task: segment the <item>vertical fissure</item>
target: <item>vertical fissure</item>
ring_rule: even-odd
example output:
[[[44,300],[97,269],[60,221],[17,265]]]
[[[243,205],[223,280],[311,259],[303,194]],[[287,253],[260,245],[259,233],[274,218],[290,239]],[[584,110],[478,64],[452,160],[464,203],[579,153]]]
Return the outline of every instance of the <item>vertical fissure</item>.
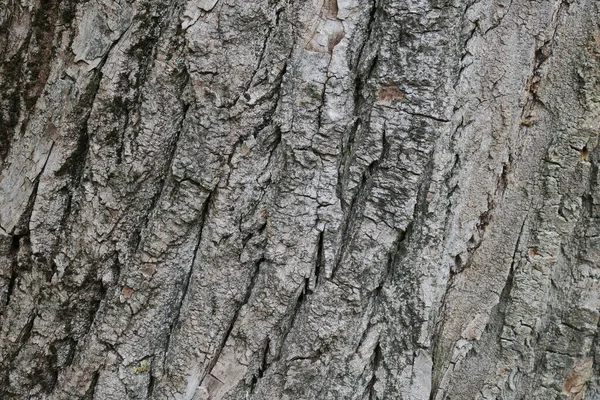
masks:
[[[183,282],[182,293],[175,310],[175,316],[170,325],[168,334],[166,340],[164,357],[163,362],[163,373],[166,365],[166,360],[170,347],[172,338],[175,330],[178,326],[182,307],[187,297],[192,276],[194,271],[194,267],[200,247],[203,235],[203,231],[206,223],[212,202],[214,191],[211,191],[208,195],[204,202],[200,217],[198,239],[195,246],[191,264]]]
[[[380,366],[381,362],[383,358],[381,347],[379,341],[373,350],[371,365],[372,375],[369,381],[365,390],[365,396],[362,397],[371,400],[377,400],[378,397],[376,392],[375,385],[377,381],[377,372]]]
[[[321,272],[325,270],[324,247],[324,231],[320,231],[318,236],[317,247],[317,252],[314,271],[315,277],[315,290],[318,286]]]

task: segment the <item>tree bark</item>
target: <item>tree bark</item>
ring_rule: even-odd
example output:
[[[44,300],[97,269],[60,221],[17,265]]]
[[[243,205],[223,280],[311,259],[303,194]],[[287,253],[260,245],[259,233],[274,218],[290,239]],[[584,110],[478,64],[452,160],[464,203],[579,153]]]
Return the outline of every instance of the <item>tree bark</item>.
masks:
[[[600,399],[600,146],[600,3],[594,0],[373,0],[249,1],[219,0],[0,0],[0,399],[231,399],[395,399],[418,400],[497,399]]]

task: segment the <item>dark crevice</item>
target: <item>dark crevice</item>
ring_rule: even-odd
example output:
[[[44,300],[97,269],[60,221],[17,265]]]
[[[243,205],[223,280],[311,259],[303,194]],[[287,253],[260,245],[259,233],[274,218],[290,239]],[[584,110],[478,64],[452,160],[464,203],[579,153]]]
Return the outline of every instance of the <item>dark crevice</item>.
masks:
[[[318,109],[316,119],[317,124],[316,129],[316,134],[319,135],[321,131],[321,128],[323,124],[323,109],[325,106],[327,94],[327,87],[329,83],[330,78],[328,77],[327,77],[322,89],[320,96],[320,100],[318,105]],[[329,64],[328,67],[329,69]]]
[[[364,206],[373,184],[373,178],[379,170],[382,162],[388,155],[391,147],[389,143],[384,129],[382,133],[382,148],[379,157],[371,162],[365,169],[362,175],[360,183],[357,187],[354,195],[348,207],[344,207],[344,200],[341,201],[342,209],[345,213],[345,217],[342,226],[342,244],[331,272],[330,279],[333,279],[341,264],[344,255],[348,247],[351,243],[351,239],[355,226],[359,209]]]
[[[488,209],[481,213],[478,221],[476,225],[476,227],[481,235],[484,235],[483,234],[491,222],[493,217],[492,211],[494,210],[495,206],[495,202],[492,200],[488,200]]]
[[[70,174],[72,185],[77,185],[81,180],[84,170],[89,148],[89,137],[87,123],[87,117],[82,123],[79,136],[78,135],[76,147],[72,154],[67,157],[64,164],[53,174],[58,177],[59,177],[65,174]]]
[[[342,233],[341,237],[343,238],[340,249],[337,255],[335,263],[330,274],[330,279],[334,279],[335,276],[342,262],[345,252],[350,244],[351,246],[353,229],[355,224],[353,222],[358,220],[357,216],[359,205],[362,206],[371,188],[369,185],[371,176],[367,168],[361,179],[361,181],[355,194],[347,210],[342,226]]]
[[[296,319],[302,307],[306,300],[307,293],[306,282],[302,285],[302,289],[296,301],[291,314],[289,321],[286,325],[283,330],[278,348],[276,350],[276,354],[274,358],[274,362],[280,360],[282,356],[283,348],[287,337],[293,328],[295,324]]]
[[[594,377],[591,384],[595,386],[595,390],[598,395],[600,395],[600,320],[597,326],[595,334],[592,340],[588,356],[593,358],[593,371]],[[590,398],[593,399],[593,397]]]
[[[0,90],[3,94],[0,105],[0,167],[1,167],[11,148],[14,131],[18,125],[21,114],[21,100],[22,90],[17,90],[22,84],[23,75],[22,71],[23,59],[23,48],[21,48],[9,60],[5,61],[0,64],[0,71],[3,79],[0,80]]]
[[[279,106],[284,75],[287,73],[287,62],[285,62],[281,70],[278,74],[274,82],[270,91],[259,99],[257,99],[257,103],[263,101],[263,99],[272,101],[272,103],[263,113],[261,122],[253,128],[252,136],[255,137],[264,129],[273,124],[274,116]],[[248,136],[242,136],[244,141]]]
[[[467,16],[467,12],[472,6],[474,2],[470,2],[470,4],[467,4],[464,9],[460,20],[463,27],[465,23],[472,24],[472,27],[467,34],[463,36],[462,45],[462,52],[460,62],[458,63],[459,67],[459,70],[456,75],[453,86],[455,90],[459,83],[461,78],[464,71],[468,66],[464,64],[465,58],[469,55],[471,55],[467,48],[469,43],[475,36],[476,32],[481,32],[481,28],[478,20],[474,21],[469,20]]]
[[[490,27],[483,32],[483,36],[487,35],[489,32],[499,27],[501,24],[504,18],[508,12],[508,10],[512,4],[512,0],[511,2],[509,2],[508,6],[502,7],[507,9],[506,10],[498,19],[497,17],[497,19]]]
[[[481,213],[478,221],[476,225],[477,233],[473,234],[467,243],[467,251],[456,255],[454,259],[454,267],[451,267],[450,272],[450,281],[454,280],[455,276],[471,266],[473,256],[482,244],[485,237],[487,227],[491,222],[493,218],[493,211],[496,205],[494,201],[490,197],[488,201],[488,209]]]
[[[461,162],[459,154],[454,154],[454,161],[452,166],[450,170],[444,178],[444,184],[447,191],[446,198],[448,201],[448,206],[446,210],[446,216],[444,226],[448,226],[451,214],[452,198],[459,186],[458,183],[454,183],[453,180],[457,177],[457,172],[461,166]],[[462,127],[462,122],[461,125],[457,128],[455,132]]]
[[[35,310],[32,310],[28,319],[28,321],[22,328],[14,345],[14,348],[11,348],[12,352],[7,352],[1,365],[0,374],[0,399],[5,394],[5,388],[9,387],[11,366],[31,336],[35,319],[36,317]]]
[[[263,377],[269,366],[268,359],[270,347],[270,339],[267,337],[265,345],[261,355],[261,362],[256,373],[253,376],[250,385],[250,394],[254,393],[254,391],[259,380]]]
[[[86,288],[85,292],[93,295],[89,302],[90,307],[88,311],[88,316],[85,321],[89,321],[85,330],[85,334],[87,334],[96,319],[108,292],[108,288],[101,282],[93,282],[85,286]],[[90,276],[91,280],[94,278]]]
[[[505,191],[508,185],[508,176],[510,172],[511,166],[513,161],[512,154],[510,154],[507,162],[503,164],[503,169],[501,174],[498,179],[496,187],[495,195],[503,197]]]
[[[561,19],[569,9],[569,1],[562,1],[550,24],[553,30],[551,39],[545,41],[540,47],[535,50],[533,64],[533,69],[525,87],[528,97],[526,102],[522,110],[521,120],[522,120],[521,126],[525,128],[530,126],[535,123],[535,119],[533,113],[535,106],[545,107],[544,103],[538,97],[539,85],[544,74],[542,68],[547,61],[554,53],[554,47],[557,42],[559,29],[561,25]]]
[[[264,233],[267,225],[266,221],[263,223],[254,230],[246,234],[242,239],[242,249],[246,249],[250,240],[255,237],[258,236],[262,236]],[[242,232],[242,228],[241,225],[242,223],[240,218],[240,222],[238,227],[240,232]],[[241,256],[242,252],[240,252],[240,258],[241,260]]]
[[[524,231],[525,225],[527,221],[527,216],[526,216],[523,221],[519,232],[513,253],[512,260],[509,272],[509,276],[510,278],[513,274],[515,268],[515,264],[520,261],[520,257],[516,257],[519,253],[519,249],[521,245],[521,242]]]
[[[257,279],[260,273],[260,266],[263,262],[267,261],[263,258],[262,258],[255,262],[254,266],[254,270],[251,277],[250,282],[250,283],[247,288],[246,291],[243,301],[240,306],[240,308],[248,303],[252,293],[256,284]]]
[[[511,265],[506,278],[505,284],[499,296],[498,302],[492,310],[489,320],[485,328],[485,332],[494,332],[491,336],[497,338],[498,344],[498,348],[502,348],[502,329],[504,325],[506,316],[506,311],[507,307],[510,303],[510,297],[514,282],[515,270],[515,264],[518,262],[517,257],[521,243],[522,238],[527,220],[527,215],[522,223],[517,240],[516,242]],[[539,363],[539,356],[537,361]]]
[[[177,151],[181,135],[188,113],[191,104],[183,103],[182,107],[180,120],[174,137],[172,138],[170,146],[168,155],[166,159],[165,168],[165,172],[161,175],[166,176],[170,175]],[[164,188],[164,178],[161,182],[160,188],[158,194],[160,197],[160,194]],[[186,83],[184,86],[188,83],[186,79]]]
[[[68,337],[61,340],[54,341],[50,346],[51,356],[50,365],[58,371],[60,369],[71,365],[75,355],[75,350],[77,345],[77,341],[72,338]],[[59,352],[62,353],[59,359]],[[63,350],[67,348],[66,352]]]
[[[88,122],[91,116],[94,103],[100,88],[100,84],[103,76],[101,71],[97,69],[88,86],[83,90],[75,107],[77,119],[81,119],[78,124],[80,126],[77,138],[77,143],[73,152],[69,155],[64,164],[59,170],[55,172],[55,176],[61,176],[64,174],[69,174],[71,178],[71,183],[72,187],[77,187],[81,184],[85,171],[85,167],[89,153],[90,140],[90,136],[88,128]]]
[[[274,125],[274,132],[273,137],[271,142],[267,144],[267,149],[269,153],[265,169],[268,169],[271,165],[271,163],[276,152],[282,142],[282,134],[280,125]]]
[[[60,230],[65,233],[59,236],[57,244],[57,248],[61,246],[63,238],[67,237],[71,229],[68,223],[70,217],[78,210],[79,204],[73,200],[77,198],[74,194],[75,188],[79,188],[85,176],[85,167],[89,153],[90,141],[90,135],[88,129],[88,122],[91,116],[93,105],[99,90],[102,74],[99,70],[94,73],[89,84],[82,90],[77,103],[74,107],[79,126],[76,146],[72,153],[68,156],[64,164],[53,174],[58,177],[69,174],[70,178],[70,184],[63,189],[68,193],[65,207],[60,223]]]
[[[18,263],[17,258],[21,244],[20,243],[22,238],[26,238],[26,235],[12,235],[12,241],[11,246],[9,251],[9,255],[12,259],[11,268],[11,275],[8,284],[6,297],[5,301],[5,305],[8,306],[15,288],[16,283],[18,278]]]
[[[161,196],[165,188],[167,181],[171,175],[172,167],[174,162],[184,123],[185,122],[190,105],[185,102],[182,106],[181,117],[175,134],[171,141],[168,154],[164,166],[164,170],[158,183],[158,188],[150,200],[150,205],[144,215],[142,224],[140,225],[138,233],[132,237],[136,239],[133,254],[137,253],[141,240],[141,231],[147,227],[150,221],[151,215],[158,205]]]
[[[324,230],[319,233],[317,244],[317,252],[314,272],[315,276],[315,290],[318,286],[321,272],[325,270],[324,247]]]
[[[132,37],[141,38],[127,50],[127,54],[133,58],[140,67],[135,73],[136,83],[132,86],[137,89],[143,85],[147,80],[148,73],[152,64],[155,60],[156,54],[155,49],[163,27],[160,18],[156,14],[157,8],[147,3],[142,6],[144,9],[140,14],[136,15],[132,22],[132,26],[138,22],[135,33]],[[138,104],[141,94],[141,90],[137,90]]]
[[[274,131],[273,140],[269,143],[268,147],[270,150],[269,158],[267,164],[268,165],[270,165],[271,158],[274,152],[279,146],[282,140],[282,135],[281,128],[278,124],[274,127]]]
[[[360,116],[355,118],[353,125],[349,129],[348,137],[345,142],[343,136],[340,145],[341,151],[341,158],[338,169],[338,178],[336,188],[336,195],[340,201],[342,212],[346,212],[348,205],[344,197],[344,188],[350,164],[350,159],[353,149],[356,132],[359,130],[362,123]],[[356,108],[357,101],[355,98],[355,110]]]
[[[20,344],[19,350],[21,349],[24,344],[28,341],[31,336],[34,323],[35,319],[36,319],[35,310],[34,310],[32,316],[31,314],[28,320],[28,321],[25,325],[21,330],[18,341],[21,345]]]
[[[376,325],[377,324],[373,324],[369,319],[369,321],[366,328],[363,332],[360,339],[359,340],[357,345],[355,348],[354,353],[358,353],[359,350],[365,342],[369,335],[371,331]],[[375,313],[375,308],[370,319],[372,319],[372,317]]]
[[[385,270],[379,284],[373,292],[374,298],[378,299],[380,295],[384,285],[392,274],[394,266],[398,263],[400,258],[404,254],[406,247],[406,241],[408,237],[412,234],[413,228],[413,222],[411,221],[405,230],[398,230],[398,234],[394,245],[391,251],[389,252]]]
[[[270,26],[267,28],[267,32],[263,41],[260,52],[258,57],[258,61],[249,80],[245,87],[242,91],[232,103],[234,104],[238,101],[242,94],[246,94],[251,87],[254,80],[256,76],[261,69],[266,52],[268,44],[271,38],[273,33],[277,28],[280,21],[280,13],[285,9],[281,8],[276,11],[275,16],[275,22],[274,26]]]
[[[348,207],[344,199],[344,186],[350,165],[355,140],[358,130],[368,125],[368,115],[364,116],[366,100],[369,94],[365,94],[367,83],[372,76],[376,68],[378,61],[378,55],[376,51],[371,59],[366,59],[366,49],[371,45],[371,40],[377,15],[377,0],[373,0],[366,28],[365,38],[357,52],[355,61],[356,63],[353,69],[355,74],[354,79],[354,113],[356,117],[353,124],[347,130],[348,133],[342,136],[340,145],[341,153],[341,157],[338,169],[338,182],[336,188],[336,194],[341,202],[342,211],[345,212]],[[361,68],[364,64],[365,68]]]
[[[320,359],[323,355],[323,351],[319,348],[315,353],[307,356],[298,356],[292,357],[288,360],[286,361],[289,363],[300,360],[308,360],[312,362],[310,363],[313,363]]]
[[[52,354],[48,354],[37,359],[32,371],[32,375],[34,379],[33,383],[39,386],[44,393],[51,394],[57,382],[58,378],[59,370],[53,362],[54,358]]]
[[[154,392],[154,390],[156,383],[156,378],[151,371],[149,378],[149,380],[147,388],[147,399],[151,399]]]
[[[287,71],[287,60],[277,76],[270,91],[259,99],[254,105],[267,100],[271,100],[272,104],[268,108],[262,115],[262,120],[257,126],[253,127],[251,134],[241,134],[233,145],[231,151],[227,156],[227,164],[229,167],[229,171],[225,181],[228,186],[231,173],[235,170],[232,161],[238,147],[242,146],[243,142],[251,135],[255,138],[263,131],[269,127],[274,125],[274,135],[269,135],[267,139],[273,139],[272,141],[268,140],[261,144],[269,149],[269,155],[267,163],[267,167],[269,166],[273,155],[281,142],[281,130],[279,125],[274,124],[274,116],[280,104],[281,94],[283,79]]]
[[[94,398],[95,389],[97,385],[99,378],[100,373],[97,370],[92,377],[90,385],[87,390],[83,398],[83,400],[93,400]]]
[[[270,347],[270,340],[268,337],[266,343],[263,353],[261,365],[258,372],[258,378],[262,378],[268,367],[268,358]]]
[[[450,121],[450,120],[435,116],[431,115],[424,114],[416,112],[408,111],[404,111],[408,114],[413,116],[420,117],[433,120],[439,122],[447,123],[452,121]]]
[[[216,379],[222,383],[224,383],[213,375],[212,376],[212,371],[216,365],[226,345],[228,340],[231,335],[239,314],[240,308],[237,308],[234,314],[224,335],[221,340],[217,349],[200,380],[201,385],[207,375],[209,375]]]
[[[42,92],[46,84],[51,68],[51,60],[54,54],[54,49],[53,42],[55,38],[56,23],[58,12],[58,0],[44,0],[39,3],[38,7],[33,13],[32,24],[33,32],[30,39],[28,48],[33,50],[28,56],[27,66],[28,76],[35,78],[26,85],[24,101],[27,110],[31,110],[36,103]]]
[[[11,297],[13,293],[15,285],[17,280],[18,274],[13,268],[10,279],[8,285],[5,303],[7,307],[10,303]]]
[[[0,62],[0,71],[2,78],[0,82],[0,91],[3,95],[0,104],[0,165],[1,167],[10,150],[15,128],[21,122],[21,132],[24,132],[30,117],[29,113],[37,102],[46,84],[51,68],[51,60],[55,51],[53,44],[57,26],[55,22],[58,18],[58,1],[52,0],[47,0],[42,2],[35,2],[29,16],[21,15],[31,20],[30,28],[26,33],[22,46],[16,50],[11,59]],[[10,37],[9,25],[12,21],[12,17],[5,21],[7,25],[0,26],[0,32],[6,39]],[[21,121],[21,111],[27,111]],[[0,49],[6,50],[5,44]]]
[[[435,375],[441,372],[442,367],[440,358],[443,358],[439,355],[441,343],[438,340],[443,330],[445,319],[444,315],[445,311],[446,299],[451,289],[454,285],[457,273],[456,271],[451,271],[446,290],[442,299],[439,314],[441,316],[438,320],[432,341],[434,350],[433,353],[433,367],[434,375],[430,400],[435,399],[439,390],[439,386],[441,377]],[[504,288],[501,292],[498,307],[504,319],[503,308],[508,302],[514,279],[515,266],[520,259],[518,256],[528,216],[526,215],[521,225],[515,245],[513,253],[512,260]],[[460,264],[461,271],[467,266]]]
[[[112,42],[109,48],[103,56],[97,66],[92,69],[94,70],[101,71],[103,67],[108,59],[112,51],[117,45],[133,25],[133,20],[127,27],[120,35],[117,39]]]
[[[330,275],[330,279],[333,279],[340,266],[347,249],[353,239],[351,237],[355,228],[355,224],[359,219],[357,218],[360,208],[363,207],[367,199],[373,184],[372,179],[378,168],[381,160],[377,159],[370,163],[362,174],[361,180],[349,205],[343,208],[344,201],[342,199],[342,210],[346,209],[345,216],[342,226],[342,243],[337,258]]]
[[[381,364],[382,358],[382,352],[381,347],[379,342],[378,342],[373,352],[371,364],[372,376],[366,387],[365,392],[365,396],[362,397],[371,400],[376,400],[377,396],[375,390],[375,384],[377,381],[376,373]]]
[[[377,0],[373,0],[369,13],[368,22],[367,22],[365,38],[364,42],[361,45],[357,53],[356,62],[356,67],[358,70],[365,48],[370,41],[373,34],[374,27],[376,19],[377,5]]]
[[[40,179],[44,173],[47,163],[52,153],[54,147],[54,143],[53,141],[43,164],[40,171],[35,178],[33,182],[33,186],[32,191],[29,197],[27,205],[12,233],[20,236],[29,235],[29,226],[30,220],[38,193]]]
[[[171,343],[174,331],[179,327],[180,314],[184,302],[187,298],[189,287],[193,273],[195,263],[203,236],[203,232],[208,216],[212,202],[214,191],[209,193],[204,202],[200,216],[198,239],[195,246],[191,264],[184,279],[181,291],[181,296],[175,309],[176,311],[175,316],[170,325],[168,334],[166,341],[163,363],[163,368],[166,366],[166,359]]]
[[[366,199],[367,193],[363,194],[370,177],[374,174],[386,151],[386,144],[385,131],[383,135],[384,144],[381,158],[372,162],[364,172],[359,185],[349,204],[345,199],[344,192],[352,161],[353,150],[356,137],[360,130],[365,129],[369,126],[370,116],[367,110],[367,101],[370,97],[367,85],[374,73],[378,64],[378,56],[377,52],[369,59],[365,59],[366,49],[370,45],[373,28],[376,19],[377,5],[375,0],[371,9],[367,29],[366,38],[359,50],[356,62],[354,88],[354,114],[358,116],[349,128],[346,135],[342,136],[340,145],[341,151],[341,157],[338,169],[338,179],[336,189],[336,195],[340,200],[342,211],[345,216],[342,226],[342,247],[337,255],[331,274],[332,279],[339,267],[349,241],[348,235],[352,232],[352,222],[355,218],[358,206]],[[365,65],[364,71],[360,65]]]
[[[239,314],[243,306],[247,304],[254,289],[257,279],[260,273],[260,266],[265,260],[263,257],[254,264],[254,270],[242,301],[237,307],[229,325],[216,351],[207,368],[200,381],[200,384],[208,374],[212,376],[212,371],[219,359],[222,352],[226,345],[228,340],[231,335],[236,322],[239,316]]]

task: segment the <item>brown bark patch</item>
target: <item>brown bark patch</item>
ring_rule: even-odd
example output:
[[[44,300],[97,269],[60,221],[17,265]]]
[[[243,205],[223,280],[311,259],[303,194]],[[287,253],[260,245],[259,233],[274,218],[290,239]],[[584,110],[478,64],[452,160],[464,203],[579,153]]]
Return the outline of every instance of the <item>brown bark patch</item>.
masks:
[[[587,358],[581,359],[575,362],[563,385],[563,393],[569,395],[572,400],[582,399],[586,390],[584,390],[586,384],[590,378],[592,373],[593,359],[589,357]]]
[[[338,1],[336,0],[327,0],[324,2],[324,6],[326,13],[327,17],[333,18],[337,18],[338,10]]]
[[[534,247],[529,248],[529,249],[528,253],[530,258],[531,258],[535,257],[538,253],[539,252],[539,248],[534,246]]]
[[[144,268],[142,272],[142,273],[146,278],[150,278],[154,275],[156,271],[155,267],[151,264],[147,264]]]
[[[579,160],[582,161],[588,161],[589,157],[589,150],[584,146],[580,151]]]
[[[329,36],[328,43],[328,52],[331,54],[336,45],[339,44],[344,37],[345,33],[342,29],[341,31],[335,32]]]
[[[528,117],[523,119],[522,118],[521,125],[523,126],[530,127],[534,125],[535,125],[536,120],[532,117]]]
[[[399,89],[395,86],[385,86],[378,89],[378,100],[385,102],[391,102],[394,100],[401,100],[405,99],[405,93]]]
[[[122,290],[122,294],[124,298],[130,298],[133,294],[135,290],[132,288],[126,285],[125,285]]]

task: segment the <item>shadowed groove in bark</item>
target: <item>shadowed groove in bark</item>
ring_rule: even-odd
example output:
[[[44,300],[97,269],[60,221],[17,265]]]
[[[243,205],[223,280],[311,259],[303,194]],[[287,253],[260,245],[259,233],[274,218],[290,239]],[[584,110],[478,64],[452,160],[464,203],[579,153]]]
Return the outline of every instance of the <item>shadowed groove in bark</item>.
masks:
[[[169,147],[169,152],[166,158],[165,166],[158,184],[158,189],[151,200],[150,206],[146,213],[145,220],[140,231],[146,228],[150,220],[150,218],[156,208],[163,193],[166,184],[168,180],[173,179],[172,174],[172,169],[181,135],[190,106],[189,104],[183,104],[179,123],[177,129]],[[181,86],[185,87],[189,79],[189,75],[187,75],[186,83]],[[180,185],[185,179],[178,182]],[[203,212],[201,217],[204,218]]]
[[[33,12],[33,21],[32,25],[34,28],[31,39],[36,43],[35,47],[29,47],[38,51],[29,53],[30,59],[27,68],[30,74],[37,79],[27,85],[25,101],[26,108],[30,109],[34,106],[42,91],[48,78],[51,66],[50,62],[53,55],[53,51],[52,44],[56,27],[55,21],[58,16],[58,0],[40,0],[38,6]]]
[[[300,294],[298,295],[289,315],[287,315],[287,320],[285,324],[281,324],[282,326],[283,332],[279,341],[280,342],[279,346],[275,350],[275,356],[273,362],[277,362],[285,358],[282,353],[285,343],[289,334],[293,328],[297,317],[303,305],[305,304],[307,295],[307,285],[306,280],[303,285],[300,286]],[[289,364],[286,363],[286,368],[289,368]]]
[[[199,381],[201,385],[207,375],[213,376],[212,372],[221,355],[237,321],[242,307],[248,303],[260,272],[260,264],[266,261],[264,258],[259,260],[255,264],[254,271],[251,277],[250,282],[246,290],[243,300],[236,309],[229,325],[218,347],[205,372]]]
[[[18,356],[20,352],[31,336],[34,322],[36,318],[36,312],[34,309],[29,316],[27,322],[20,331],[16,343],[13,343],[14,348],[12,353],[7,355],[2,364],[5,366],[4,371],[0,376],[0,395],[8,395],[9,393],[7,389],[9,387],[10,377],[10,368],[8,367]]]
[[[29,226],[31,217],[35,203],[38,193],[40,179],[43,175],[47,164],[50,157],[55,144],[56,143],[52,142],[48,151],[48,154],[39,172],[36,176],[33,181],[33,187],[26,207],[19,219],[12,232],[8,232],[12,235],[16,234],[19,236],[23,236],[28,235],[30,230]]]
[[[376,400],[379,398],[376,393],[375,386],[376,381],[377,383],[377,378],[376,374],[378,369],[380,366],[383,357],[380,345],[378,342],[373,352],[371,366],[372,376],[365,390],[365,395],[369,394],[368,397],[364,396],[369,400]]]
[[[2,99],[1,105],[8,104],[7,108],[2,107],[0,114],[0,166],[10,151],[12,143],[11,136],[15,133],[11,128],[15,128],[21,115],[21,109],[23,109],[25,118],[21,123],[21,133],[26,127],[29,120],[30,113],[46,83],[51,67],[50,63],[53,56],[52,44],[56,26],[54,22],[57,16],[58,8],[58,2],[54,0],[40,0],[31,9],[32,25],[20,49],[12,55],[9,60],[0,60],[0,66],[4,79],[0,79],[0,89],[8,95],[8,99]],[[8,31],[6,31],[6,39],[8,44]],[[14,83],[11,88],[10,83]]]
[[[253,394],[257,384],[258,384],[259,380],[263,377],[269,366],[268,359],[270,348],[270,339],[267,337],[261,356],[260,364],[256,373],[252,377],[250,384],[249,393]]]
[[[193,253],[192,261],[184,278],[183,285],[181,291],[181,295],[175,308],[175,315],[170,324],[169,331],[166,340],[163,364],[163,369],[166,364],[166,360],[171,342],[172,337],[179,324],[179,320],[182,307],[187,297],[190,283],[199,249],[202,241],[203,233],[209,214],[214,192],[210,192],[204,201],[204,204],[200,216],[198,235],[198,238]]]
[[[315,291],[318,286],[321,272],[325,270],[324,247],[323,236],[324,238],[324,231],[320,231],[318,236],[317,245],[317,251],[315,265],[314,273],[315,277]]]
[[[22,238],[27,239],[25,235],[12,235],[11,242],[11,246],[9,252],[9,256],[11,260],[11,271],[8,285],[6,293],[5,306],[8,306],[10,303],[13,292],[19,275],[18,272],[19,265],[18,264],[18,259],[17,259],[20,247],[20,242]],[[6,307],[3,307],[2,310],[6,310]]]
[[[340,198],[342,206],[342,210],[346,209],[346,217],[343,222],[342,227],[342,238],[344,238],[330,275],[330,279],[333,279],[341,264],[345,253],[352,240],[353,232],[356,227],[354,221],[358,221],[363,208],[370,195],[373,185],[373,177],[377,172],[379,165],[385,157],[389,149],[389,145],[387,143],[385,131],[382,134],[382,151],[380,157],[369,164],[362,174],[360,182],[357,187],[349,205],[345,207],[343,198]]]
[[[368,183],[373,171],[370,166],[364,171],[359,184],[351,198],[350,205],[346,201],[344,195],[346,191],[345,187],[348,183],[350,163],[354,154],[354,140],[359,129],[369,130],[370,114],[369,108],[372,104],[372,88],[368,87],[368,82],[372,77],[376,69],[378,57],[377,52],[368,60],[363,60],[366,46],[377,46],[371,43],[371,37],[377,21],[377,0],[373,0],[366,29],[366,36],[360,47],[356,60],[354,87],[354,105],[355,119],[352,125],[346,129],[349,134],[344,134],[340,145],[341,153],[338,170],[338,178],[336,188],[336,194],[340,201],[342,210],[345,214],[341,229],[342,233],[342,244],[336,256],[329,278],[333,279],[342,261],[348,245],[352,239],[353,222],[359,218],[357,214],[369,195]],[[373,166],[378,165],[382,158],[386,149],[385,144],[385,130],[382,134],[384,145],[380,159],[374,162]],[[362,64],[366,64],[365,71],[361,69]]]
[[[285,13],[285,7],[279,3],[274,7],[278,8],[275,11],[275,20],[272,24],[270,23],[265,36],[264,37],[264,41],[258,57],[258,61],[248,82],[244,89],[236,99],[231,103],[236,104],[241,96],[245,96],[250,88],[251,88],[256,76],[261,69],[264,68],[263,61],[270,41],[272,40],[274,31],[278,29],[282,12]],[[280,87],[280,84],[275,86]],[[285,72],[285,66],[284,68],[284,74]]]
[[[342,136],[340,146],[342,156],[341,157],[338,169],[338,182],[336,188],[336,193],[341,202],[343,212],[348,206],[344,200],[343,194],[344,190],[343,185],[347,179],[347,169],[349,164],[349,160],[353,153],[353,147],[355,136],[357,131],[363,124],[368,126],[368,120],[363,122],[363,116],[368,106],[364,103],[369,96],[364,93],[367,88],[367,82],[371,77],[377,65],[377,53],[369,60],[363,60],[365,47],[371,45],[371,40],[374,28],[377,22],[377,0],[373,0],[371,6],[366,27],[366,33],[357,53],[355,60],[355,65],[352,69],[354,75],[354,108],[356,117],[353,124],[347,128],[349,134]],[[363,72],[362,64],[366,62],[366,68]]]
[[[84,397],[84,400],[93,400],[95,399],[94,395],[96,387],[98,383],[99,377],[99,372],[95,372],[92,377],[90,385],[87,390]]]

